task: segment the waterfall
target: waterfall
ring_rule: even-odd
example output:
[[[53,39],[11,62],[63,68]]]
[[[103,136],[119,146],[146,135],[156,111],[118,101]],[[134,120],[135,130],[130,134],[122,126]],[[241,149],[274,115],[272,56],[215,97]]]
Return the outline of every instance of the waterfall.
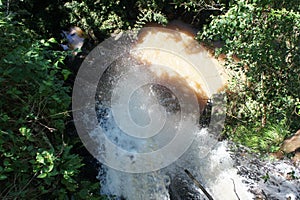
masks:
[[[203,193],[192,181],[188,176],[186,176],[184,170],[188,170],[206,189],[215,199],[226,200],[242,199],[245,200],[254,198],[247,190],[249,189],[242,183],[242,178],[237,175],[237,170],[233,166],[233,162],[227,149],[227,142],[218,142],[213,135],[209,133],[207,128],[199,128],[195,133],[196,137],[191,145],[185,153],[180,158],[170,165],[164,168],[152,172],[142,173],[132,173],[124,172],[108,167],[103,167],[99,173],[99,178],[101,185],[101,194],[114,195],[120,199],[122,198],[132,200],[147,199],[205,199]],[[108,117],[101,121],[107,132],[120,146],[124,145],[129,148],[138,148],[135,143],[130,144],[126,143],[127,139],[124,135]],[[186,181],[188,183],[187,188],[183,188]],[[173,192],[170,194],[170,189]],[[179,194],[176,195],[176,190]]]
[[[117,199],[137,200],[142,199],[206,199],[205,195],[196,183],[200,183],[209,194],[215,199],[253,199],[234,166],[234,162],[227,151],[227,142],[218,142],[217,135],[221,131],[224,120],[224,98],[219,98],[218,94],[225,84],[227,77],[223,69],[216,60],[211,57],[205,49],[194,40],[193,35],[176,26],[170,29],[156,27],[141,30],[135,42],[131,42],[132,38],[122,35],[109,39],[93,50],[84,62],[78,73],[73,93],[73,105],[75,124],[83,143],[87,148],[103,165],[98,177],[101,183],[101,193]],[[212,109],[209,124],[202,126],[199,122],[207,106],[207,100],[211,100]]]

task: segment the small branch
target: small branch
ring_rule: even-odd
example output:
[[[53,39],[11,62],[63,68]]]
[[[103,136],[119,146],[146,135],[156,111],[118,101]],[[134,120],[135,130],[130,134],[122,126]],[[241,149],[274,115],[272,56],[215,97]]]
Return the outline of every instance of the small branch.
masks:
[[[10,0],[7,0],[6,14],[8,16],[9,15],[10,7]]]
[[[37,175],[37,173],[35,173],[31,178],[19,192],[20,195],[26,188],[34,179]]]
[[[61,156],[64,150],[65,145],[66,145],[64,141],[64,134],[63,133],[61,134],[62,138],[62,146],[60,151],[57,156]]]
[[[247,121],[242,120],[239,118],[227,112],[226,115],[240,121],[240,122],[247,123]]]
[[[69,113],[73,113],[71,112],[81,110],[79,109],[77,110],[71,110],[65,111],[58,113],[50,115],[46,117],[43,118],[47,119],[45,118],[55,117],[61,115],[67,115]]]
[[[212,196],[207,192],[205,188],[201,185],[199,181],[197,181],[193,175],[186,169],[184,170],[187,175],[191,178],[196,186],[200,188],[205,195],[206,195],[209,200],[213,200]]]
[[[293,112],[298,116],[300,116],[300,114],[297,113],[297,107],[295,107]]]
[[[57,130],[54,128],[49,127],[46,125],[45,125],[38,121],[35,121],[38,123],[42,126],[47,129],[52,133],[53,132]]]
[[[235,183],[233,179],[231,177],[231,179],[233,183],[234,188],[234,192],[238,199],[239,200],[241,200],[237,193]]]

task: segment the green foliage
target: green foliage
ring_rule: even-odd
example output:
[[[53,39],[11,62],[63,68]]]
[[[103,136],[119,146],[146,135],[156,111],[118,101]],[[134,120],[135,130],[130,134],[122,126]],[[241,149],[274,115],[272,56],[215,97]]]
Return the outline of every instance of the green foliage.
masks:
[[[299,2],[292,0],[283,0],[279,1],[275,0],[250,0],[249,3],[252,3],[261,7],[269,7],[275,9],[279,9],[285,8],[286,10],[299,12],[300,10],[300,6]]]
[[[52,37],[59,33],[61,28],[67,24],[66,17],[67,19],[67,13],[65,9],[62,5],[64,0],[45,0],[41,1],[37,0],[2,0],[3,4],[0,8],[0,12],[1,11],[5,12],[8,16],[8,14],[13,14],[17,18],[19,22],[21,22],[28,28],[45,37]]]
[[[201,11],[202,10],[207,9],[217,9],[214,6],[214,5],[222,3],[222,1],[214,0],[193,0],[189,1],[181,0],[178,0],[174,1],[176,9],[178,6],[178,8],[182,7],[185,10],[189,12],[195,12],[197,13]]]
[[[224,4],[230,2],[226,0],[201,0],[197,1],[169,0],[142,0],[134,1],[84,0],[47,0],[43,1],[31,0],[14,1],[10,0],[0,0],[0,85],[0,93],[0,199],[102,199],[99,195],[99,184],[77,178],[83,165],[80,156],[71,152],[75,142],[70,142],[65,134],[65,121],[69,115],[70,97],[70,88],[64,84],[71,72],[64,67],[65,52],[52,50],[58,45],[54,38],[48,40],[42,39],[55,33],[59,33],[64,26],[76,25],[87,31],[92,31],[99,40],[123,30],[140,28],[151,21],[165,25],[170,18],[191,18],[190,22],[197,24],[203,23],[203,12],[209,15],[214,12],[224,12]],[[216,52],[227,54],[227,67],[236,73],[228,87],[228,114],[226,130],[229,137],[235,141],[251,147],[255,151],[272,152],[277,150],[284,137],[299,128],[300,120],[300,67],[300,34],[300,6],[297,1],[255,0],[243,1],[230,1],[232,7],[223,15],[215,18],[209,26],[197,38],[202,41],[216,41],[221,40],[225,45]],[[241,60],[237,62],[232,60],[232,55],[237,55]]]
[[[92,30],[98,39],[102,39],[109,34],[118,32],[122,30],[135,29],[139,29],[149,22],[153,22],[165,25],[168,21],[168,17],[175,18],[184,17],[187,12],[193,17],[193,22],[199,21],[203,21],[199,13],[203,11],[221,11],[220,5],[224,1],[212,1],[214,0],[206,1],[193,1],[171,0],[145,0],[131,1],[133,0],[125,1],[91,1],[93,0],[79,1],[75,0],[73,1],[68,1],[64,4],[69,13],[69,20],[71,24],[84,28],[86,30]],[[219,5],[218,9],[215,5]]]
[[[211,19],[210,16],[213,15],[217,15],[221,14],[226,8],[228,6],[224,4],[227,4],[229,0],[192,0],[188,1],[180,0],[176,0],[174,1],[175,7],[176,9],[183,10],[182,16],[184,16],[188,19],[190,19],[186,21],[191,24],[196,26],[203,27],[204,24],[208,24]]]
[[[229,130],[236,126],[240,133],[247,129],[248,133],[254,132],[258,129],[265,127],[270,123],[279,124],[284,122],[287,123],[287,130],[294,131],[299,129],[300,119],[295,110],[299,102],[300,88],[299,69],[300,61],[300,13],[278,6],[278,1],[272,1],[266,4],[266,1],[253,1],[257,3],[247,3],[243,1],[238,1],[236,5],[232,6],[226,14],[215,18],[209,26],[205,29],[203,33],[198,35],[198,39],[202,41],[224,41],[224,46],[216,51],[219,53],[225,53],[227,56],[226,66],[231,70],[237,72],[228,87],[229,91],[228,96],[229,101],[227,126]],[[281,6],[286,6],[292,7],[291,4],[281,0]],[[232,56],[235,55],[241,59],[240,61],[233,61]],[[298,9],[299,5],[294,2],[294,9]],[[265,137],[260,135],[258,138]]]
[[[70,23],[77,26],[81,27],[86,30],[92,29],[97,34],[103,34],[111,32],[118,29],[122,29],[124,25],[124,21],[122,19],[122,10],[120,6],[120,1],[88,1],[90,0],[84,1],[78,1],[70,1],[65,3],[65,7],[69,10]]]
[[[54,38],[48,40],[42,39],[59,35],[62,29],[74,25],[92,33],[100,40],[112,34],[123,30],[140,28],[149,22],[155,22],[161,24],[166,24],[168,20],[167,15],[174,15],[176,9],[188,12],[190,7],[181,7],[181,1],[165,0],[112,1],[72,0],[46,0],[42,1],[34,0],[1,0],[0,5],[0,81],[1,85],[0,92],[1,101],[0,108],[0,199],[99,199],[99,183],[93,183],[78,177],[82,167],[82,162],[80,156],[72,152],[72,146],[75,142],[71,142],[65,134],[65,122],[69,115],[70,97],[70,88],[66,86],[65,81],[71,73],[68,69],[64,68],[65,52],[52,50],[58,45]],[[193,15],[197,15],[197,11],[193,10]]]
[[[0,43],[2,48],[0,50],[0,81],[1,85],[0,92],[0,185],[0,199],[49,199],[54,198],[65,199],[71,194],[76,196],[80,192],[92,197],[100,196],[94,190],[90,183],[86,183],[77,181],[76,177],[79,173],[83,165],[81,159],[78,155],[71,153],[72,146],[66,140],[64,135],[65,123],[71,99],[69,95],[70,88],[64,85],[64,81],[67,77],[66,69],[61,69],[66,53],[52,50],[52,45],[57,45],[55,39],[43,40],[32,39],[39,37],[34,33],[10,16],[6,16],[0,11]]]
[[[94,35],[100,40],[106,37],[110,34],[129,29],[136,28],[140,28],[145,24],[149,22],[155,22],[161,24],[166,24],[168,19],[192,17],[194,22],[203,21],[203,16],[199,13],[207,11],[222,10],[220,5],[228,0],[190,1],[174,0],[141,0],[135,1],[131,0],[123,1],[116,1],[100,0],[96,1],[88,0],[83,1],[75,0],[46,0],[42,1],[34,0],[25,0],[19,1],[3,0],[3,4],[0,8],[3,12],[12,13],[25,24],[25,26],[44,36],[50,37],[57,36],[61,30],[71,26],[78,26]]]
[[[231,133],[229,138],[233,140],[233,141],[249,147],[255,152],[275,152],[279,150],[280,146],[280,145],[286,136],[288,136],[289,132],[288,132],[286,124],[283,122],[280,124],[273,123],[269,123],[264,127],[260,128],[259,125],[261,124],[240,125],[233,127],[229,126],[226,131]]]
[[[163,24],[167,23],[167,19],[161,11],[164,5],[164,1],[102,1],[95,1],[87,0],[85,1],[70,1],[65,3],[65,7],[69,9],[69,13],[70,23],[76,25],[85,29],[86,30],[92,30],[98,38],[104,37],[111,33],[120,31],[130,29],[134,27],[137,28],[144,24],[148,22],[157,22]]]
[[[166,17],[160,12],[154,12],[151,10],[150,10],[145,9],[141,11],[137,18],[136,25],[135,23],[134,28],[139,29],[143,27],[146,23],[154,21],[159,23],[160,24],[164,24],[164,26],[168,22]]]

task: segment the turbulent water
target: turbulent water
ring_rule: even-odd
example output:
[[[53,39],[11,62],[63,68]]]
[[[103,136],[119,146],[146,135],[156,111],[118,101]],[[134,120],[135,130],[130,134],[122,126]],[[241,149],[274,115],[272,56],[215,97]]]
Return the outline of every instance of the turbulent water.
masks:
[[[189,176],[185,172],[186,169],[192,174],[194,179],[201,183],[202,185],[215,200],[235,200],[259,199],[290,200],[296,200],[300,198],[300,170],[288,160],[275,162],[269,161],[263,161],[256,156],[251,155],[247,155],[247,151],[241,147],[238,148],[232,144],[228,145],[227,141],[218,142],[212,134],[208,134],[208,129],[204,128],[196,132],[196,137],[193,143],[187,151],[173,164],[160,170],[148,173],[129,173],[123,172],[107,167],[103,167],[99,173],[98,177],[101,183],[101,193],[108,195],[113,199],[127,199],[131,200],[154,199],[165,200],[172,199],[208,199],[206,196]],[[109,124],[107,131],[114,134],[120,141],[124,138],[120,130],[116,130],[114,124]],[[234,149],[230,152],[229,147]]]
[[[195,137],[191,145],[180,158],[171,164],[161,169],[145,173],[129,173],[120,171],[109,167],[103,166],[99,174],[99,178],[101,183],[101,193],[108,195],[113,199],[143,200],[146,199],[207,199],[206,196],[196,184],[196,182],[200,183],[214,199],[229,199],[227,200],[241,199],[245,200],[252,199],[253,195],[248,190],[241,177],[237,175],[237,169],[233,167],[234,163],[230,156],[230,153],[226,151],[227,146],[226,142],[218,142],[216,136],[212,133],[210,133],[208,128],[203,128],[198,124],[192,123],[186,131],[192,132]],[[141,152],[147,150],[156,150],[167,144],[172,135],[171,133],[164,136],[158,136],[151,141],[147,141],[131,137],[124,132],[116,123],[110,105],[111,103],[109,99],[112,97],[112,89],[118,77],[114,79],[105,78],[99,83],[104,89],[98,91],[99,101],[96,108],[100,124],[108,138],[117,146],[132,152]],[[174,127],[173,131],[176,131],[176,126],[179,122],[178,117],[180,114],[180,105],[178,99],[172,95],[171,91],[161,86],[147,85],[134,92],[128,105],[121,105],[131,107],[131,113],[136,122],[142,125],[149,122],[148,112],[152,112],[149,106],[159,104],[162,110],[166,110],[166,117],[169,124],[167,127]],[[119,69],[107,71],[107,75],[116,73]],[[127,71],[126,65],[122,64],[121,72]],[[189,177],[185,171],[188,171],[193,177]],[[142,76],[147,79],[145,71]],[[151,159],[148,164],[151,165]]]
[[[181,31],[172,32],[160,29],[160,31],[152,31],[144,33],[142,38],[133,49],[133,55],[127,55],[115,60],[105,72],[98,83],[96,95],[96,111],[99,127],[89,133],[91,138],[99,141],[107,139],[111,142],[100,146],[93,153],[108,158],[106,155],[111,153],[113,163],[119,163],[115,167],[103,165],[98,177],[101,183],[101,194],[107,195],[112,199],[144,200],[149,199],[157,200],[172,199],[176,200],[185,199],[245,200],[254,198],[263,199],[299,199],[300,191],[299,176],[299,170],[291,165],[265,163],[257,159],[247,158],[236,149],[234,153],[227,151],[230,145],[225,141],[221,142],[217,140],[217,135],[213,126],[218,127],[218,115],[213,118],[199,119],[198,114],[204,113],[213,116],[215,112],[221,110],[217,100],[214,95],[219,92],[227,78],[222,68],[208,54],[202,47],[198,47],[192,36]],[[144,172],[139,163],[139,154],[158,151],[172,142],[178,131],[182,141],[170,151],[143,160]],[[292,173],[293,179],[282,178],[274,172],[284,169],[288,169],[280,174]],[[135,128],[143,131],[136,131],[139,137],[133,137],[128,130],[132,130],[131,119],[136,124]],[[198,106],[194,107],[195,102],[191,97],[193,93]],[[99,136],[99,128],[103,131],[105,136]],[[114,151],[114,148],[120,148],[126,151]],[[150,135],[155,131],[165,133]],[[195,70],[195,65],[199,65],[200,71]],[[138,88],[133,88],[135,83],[140,84]],[[128,117],[130,112],[130,121],[126,121]],[[128,95],[129,99],[121,100]],[[152,128],[147,130],[149,123]],[[209,110],[211,105],[215,110]],[[192,142],[185,147],[185,143]],[[209,99],[213,99],[208,105]],[[134,53],[138,49],[138,54]],[[189,140],[190,136],[194,140]],[[141,84],[145,82],[150,84]]]
[[[189,149],[175,162],[169,166],[157,171],[146,173],[129,173],[123,172],[104,166],[98,176],[101,181],[101,194],[114,195],[120,198],[131,199],[170,199],[172,195],[172,199],[205,199],[205,195],[201,191],[193,182],[191,178],[186,175],[185,170],[187,170],[193,175],[196,180],[200,182],[215,199],[226,199],[230,200],[239,199],[252,199],[252,195],[247,191],[247,187],[242,182],[242,178],[237,175],[237,169],[233,168],[234,163],[226,149],[227,147],[226,142],[218,142],[211,133],[210,135],[207,129],[203,128],[195,133],[196,137]],[[117,129],[115,123],[109,119],[110,114],[108,110],[107,118],[100,121],[105,125],[107,132],[120,146],[124,145],[133,149],[137,148],[137,144],[132,143],[130,144],[126,143],[126,138],[121,130]]]

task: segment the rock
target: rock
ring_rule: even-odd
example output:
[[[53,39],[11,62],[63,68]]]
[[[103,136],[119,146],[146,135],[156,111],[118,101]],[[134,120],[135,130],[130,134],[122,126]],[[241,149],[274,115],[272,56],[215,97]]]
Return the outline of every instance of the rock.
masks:
[[[300,165],[300,152],[296,152],[293,158],[292,159],[294,163],[299,163]]]
[[[284,158],[284,154],[283,151],[276,151],[278,152],[270,153],[270,157],[271,156],[277,159],[283,159]]]
[[[264,160],[257,154],[252,153],[246,148],[241,146],[235,147],[233,143],[231,149],[235,150],[233,154],[232,152],[232,157],[235,163],[234,165],[238,170],[239,175],[245,178],[243,182],[248,185],[249,191],[255,195],[255,199],[260,200],[260,199],[265,200],[295,200],[299,199],[300,195],[300,172],[299,167],[294,164],[290,159],[284,158],[281,160]]]
[[[300,130],[298,130],[295,134],[295,135],[290,138],[286,139],[282,145],[280,149],[286,153],[290,153],[293,152],[299,148],[300,148]]]
[[[180,174],[177,174],[171,181],[171,183],[169,189],[170,199],[173,200],[205,200],[206,198],[199,190],[195,185],[191,179],[184,173]]]

